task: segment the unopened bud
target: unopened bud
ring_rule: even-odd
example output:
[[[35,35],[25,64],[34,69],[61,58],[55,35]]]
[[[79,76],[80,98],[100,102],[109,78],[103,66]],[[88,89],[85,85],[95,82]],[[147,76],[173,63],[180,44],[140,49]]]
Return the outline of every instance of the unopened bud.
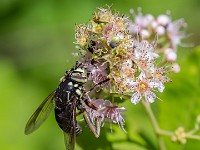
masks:
[[[170,62],[172,62],[176,61],[177,57],[176,51],[175,53],[174,50],[170,48],[167,48],[164,53],[165,53],[166,60]]]
[[[180,68],[179,64],[175,64],[177,63],[173,64],[172,63],[171,71],[175,72],[176,73],[180,72]]]
[[[159,15],[157,19],[158,24],[165,26],[170,22],[170,20],[169,16],[165,15]]]
[[[160,35],[164,35],[165,33],[165,28],[162,26],[158,26],[156,29],[157,34]]]

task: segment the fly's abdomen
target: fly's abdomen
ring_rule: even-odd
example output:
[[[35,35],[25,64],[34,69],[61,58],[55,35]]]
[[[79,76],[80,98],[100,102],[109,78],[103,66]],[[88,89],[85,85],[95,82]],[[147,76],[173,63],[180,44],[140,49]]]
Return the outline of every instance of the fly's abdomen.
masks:
[[[67,133],[71,133],[72,129],[76,134],[77,136],[81,131],[82,133],[82,131],[81,127],[77,124],[75,110],[77,109],[72,107],[76,107],[76,105],[74,104],[70,105],[66,105],[58,101],[56,101],[55,113],[55,117],[57,122],[59,126],[63,131]]]
[[[63,103],[59,101],[56,101],[55,113],[55,117],[58,124],[61,129],[67,133],[69,133],[70,129],[70,126],[69,125],[71,120],[68,118],[71,118],[71,115],[73,114],[69,113],[69,108],[67,108],[66,104]]]
[[[78,93],[81,93],[80,87],[81,86],[74,81],[69,79],[69,78],[62,81],[56,90],[55,99],[56,97],[55,110],[55,117],[57,122],[59,126],[63,131],[67,133],[76,132],[77,135],[80,131],[80,127],[77,126],[76,115],[76,111],[77,103],[79,103],[80,97],[80,95],[76,93],[78,89]]]

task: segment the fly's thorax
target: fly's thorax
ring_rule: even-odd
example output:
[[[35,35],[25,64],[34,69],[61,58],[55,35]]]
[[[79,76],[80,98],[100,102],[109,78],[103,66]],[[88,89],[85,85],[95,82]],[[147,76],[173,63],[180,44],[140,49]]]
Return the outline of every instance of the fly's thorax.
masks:
[[[76,68],[73,70],[71,70],[70,74],[70,78],[75,81],[83,84],[86,83],[87,79],[87,74],[85,69],[83,68]]]

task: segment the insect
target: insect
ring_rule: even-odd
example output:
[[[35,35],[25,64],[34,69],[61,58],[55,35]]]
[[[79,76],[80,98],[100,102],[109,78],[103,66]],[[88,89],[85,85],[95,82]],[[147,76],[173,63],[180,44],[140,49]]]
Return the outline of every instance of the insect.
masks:
[[[98,108],[93,105],[87,98],[87,93],[83,85],[86,83],[87,79],[87,74],[84,68],[82,68],[80,63],[77,63],[70,71],[66,71],[65,75],[61,78],[61,81],[59,85],[41,104],[36,110],[30,118],[27,123],[25,129],[25,134],[29,134],[33,132],[41,126],[48,117],[53,108],[55,112],[55,117],[57,122],[59,126],[62,130],[64,134],[64,138],[66,147],[66,150],[74,150],[75,146],[76,135],[78,135],[82,130],[79,124],[77,123],[76,116],[82,113],[84,117],[85,121],[92,132],[94,133],[95,137],[99,137],[100,131],[100,126],[97,121],[95,124],[91,122],[89,116],[85,110],[85,106],[87,105],[89,107],[93,109],[98,110]],[[80,112],[76,113],[76,109],[80,110],[78,111]],[[91,90],[94,89],[93,87]]]
[[[114,48],[118,46],[119,44],[115,42],[111,41],[109,44],[111,48]]]

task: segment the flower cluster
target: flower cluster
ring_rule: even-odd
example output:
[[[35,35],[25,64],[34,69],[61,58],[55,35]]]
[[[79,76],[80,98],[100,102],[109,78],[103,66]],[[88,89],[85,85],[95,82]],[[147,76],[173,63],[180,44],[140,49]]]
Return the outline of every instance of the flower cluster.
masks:
[[[95,87],[89,96],[91,101],[100,110],[86,109],[92,122],[97,118],[101,118],[101,125],[106,120],[116,123],[123,129],[124,120],[121,114],[125,109],[124,107],[118,107],[113,97],[112,102],[104,99],[108,99],[115,94],[121,97],[127,97],[135,104],[139,103],[143,98],[150,103],[154,102],[157,97],[155,92],[163,92],[165,87],[164,84],[171,81],[167,76],[170,71],[178,72],[180,70],[179,66],[175,63],[177,56],[176,57],[177,46],[185,35],[180,31],[181,27],[185,27],[185,23],[182,19],[177,21],[171,21],[171,18],[167,15],[161,15],[156,18],[149,14],[144,16],[142,15],[141,10],[135,17],[133,21],[118,12],[112,12],[110,7],[106,8],[99,8],[95,11],[93,19],[86,24],[76,25],[75,43],[78,47],[81,55],[79,60],[83,65],[87,72],[88,76],[88,80],[86,84],[86,89],[90,89],[90,87]],[[166,62],[173,62],[174,64],[166,66]]]
[[[185,144],[187,142],[186,137],[186,133],[183,127],[179,127],[174,133],[171,138],[171,139],[173,142],[177,142],[177,141],[182,144]]]
[[[169,11],[168,14],[162,14],[157,17],[157,18],[150,14],[143,15],[141,9],[140,7],[137,14],[132,10],[130,11],[134,18],[134,21],[130,21],[128,29],[131,35],[139,34],[143,39],[147,39],[152,41],[154,39],[155,35],[159,35],[158,46],[156,49],[156,51],[163,54],[164,56],[165,61],[171,62],[175,62],[177,58],[177,47],[180,43],[181,45],[181,40],[185,37],[185,33],[181,30],[187,27],[187,25],[184,20],[185,19],[180,19],[173,21],[169,15]]]

